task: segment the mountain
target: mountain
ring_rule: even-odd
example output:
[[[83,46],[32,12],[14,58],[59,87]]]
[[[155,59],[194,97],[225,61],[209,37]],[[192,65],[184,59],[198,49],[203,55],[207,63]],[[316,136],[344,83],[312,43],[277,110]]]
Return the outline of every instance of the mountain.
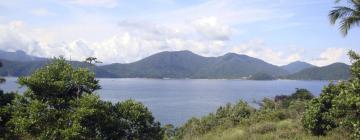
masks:
[[[174,52],[161,52],[148,57],[136,62],[127,64],[113,64],[100,67],[107,70],[111,73],[117,74],[118,77],[123,78],[137,77],[148,78],[231,78],[239,78],[248,77],[253,74],[260,73],[265,73],[274,76],[285,75],[288,73],[279,67],[265,62],[259,59],[254,58],[244,55],[240,55],[232,53],[227,54],[219,57],[204,57],[193,53],[189,51],[178,51]]]
[[[24,76],[29,75],[36,70],[49,63],[49,60],[45,61],[14,61],[2,59],[0,59],[0,62],[2,62],[3,66],[4,67],[0,68],[0,75],[3,76],[13,76],[15,77],[20,76]],[[115,75],[110,73],[105,70],[98,67],[95,67],[94,70],[97,76],[100,77],[115,77]],[[92,69],[94,68],[90,65],[86,63],[76,61],[72,61],[69,63],[75,67],[86,67],[90,69]]]
[[[0,59],[4,59],[14,61],[28,62],[31,61],[45,61],[49,59],[45,58],[44,58],[32,56],[27,54],[23,51],[19,50],[14,52],[8,52],[0,50]]]
[[[23,76],[31,74],[34,71],[43,66],[48,62],[46,61],[14,61],[10,60],[0,59],[3,65],[4,66],[0,68],[0,75],[3,76]]]
[[[136,62],[127,64],[113,64],[101,66],[101,68],[105,69],[112,73],[116,74],[117,76],[122,78],[127,77],[158,78],[183,78],[190,77],[200,69],[206,66],[210,62],[207,58],[194,54],[189,51],[179,51],[177,52],[161,52],[148,57]]]
[[[346,64],[342,63],[335,63],[330,65],[322,67],[317,67],[309,68],[293,74],[292,74],[286,77],[289,79],[293,79],[308,80],[342,80],[349,79],[350,75],[350,66]]]
[[[97,66],[94,67],[85,63],[77,61],[71,61],[70,63],[76,67],[85,67],[95,71],[97,77],[118,78],[198,78],[221,79],[243,79],[270,80],[276,78],[314,80],[330,80],[347,79],[349,76],[349,66],[342,63],[337,63],[323,67],[316,67],[304,62],[295,62],[281,67],[270,64],[262,60],[245,55],[230,53],[217,57],[204,57],[193,53],[189,51],[179,51],[171,52],[165,51],[150,56],[136,62],[124,64],[116,63],[107,65]],[[1,54],[6,54],[0,56],[0,60],[4,65],[0,70],[0,75],[5,76],[25,76],[30,74],[37,69],[47,64],[50,59],[35,57],[20,51],[14,52],[6,52],[0,51]],[[19,58],[24,57],[23,60]]]
[[[312,65],[308,63],[299,61],[294,61],[296,62],[293,62],[289,64],[282,66],[280,67],[282,68],[291,74],[293,74],[305,69],[316,67],[317,66]]]

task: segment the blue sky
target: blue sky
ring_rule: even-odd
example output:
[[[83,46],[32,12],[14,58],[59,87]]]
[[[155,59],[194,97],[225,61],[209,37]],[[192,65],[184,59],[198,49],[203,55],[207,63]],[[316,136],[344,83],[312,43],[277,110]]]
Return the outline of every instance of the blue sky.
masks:
[[[329,11],[336,5],[333,0],[245,0],[100,0],[39,0],[35,1],[25,0],[2,0],[0,4],[0,49],[8,51],[23,50],[32,55],[47,57],[63,55],[67,58],[81,60],[89,56],[94,56],[107,63],[126,63],[135,61],[160,51],[166,51],[189,50],[204,56],[217,56],[232,52],[256,57],[277,65],[283,65],[297,60],[304,61],[320,66],[336,62],[348,62],[346,52],[350,49],[358,51],[360,28],[353,28],[347,37],[343,37],[339,32],[337,26],[330,25],[327,16]]]

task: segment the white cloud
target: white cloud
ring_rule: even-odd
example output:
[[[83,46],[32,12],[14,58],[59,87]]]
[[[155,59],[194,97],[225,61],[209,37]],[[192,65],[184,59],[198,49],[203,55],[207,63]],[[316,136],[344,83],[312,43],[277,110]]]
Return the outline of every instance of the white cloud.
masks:
[[[9,24],[5,25],[0,25],[0,33],[1,31],[0,38],[0,49],[3,50],[10,51],[23,50],[29,53],[33,53],[39,51],[40,47],[38,42],[32,39],[21,33],[21,30],[23,27],[24,26],[22,21],[11,21]]]
[[[201,55],[208,56],[218,56],[228,52],[234,52],[244,54],[262,59],[271,63],[281,65],[301,59],[301,54],[296,51],[286,50],[280,51],[273,49],[261,40],[252,40],[244,43],[232,42],[229,40],[234,34],[234,27],[256,22],[264,22],[292,17],[294,13],[281,11],[273,6],[277,4],[263,5],[259,5],[255,1],[235,0],[211,0],[194,6],[185,7],[156,14],[135,16],[128,19],[122,19],[122,17],[113,17],[93,11],[89,12],[85,9],[74,7],[75,11],[81,9],[79,13],[75,13],[74,17],[68,18],[72,21],[66,21],[56,24],[47,25],[40,27],[25,27],[23,22],[19,21],[15,21],[5,26],[6,30],[0,30],[0,49],[13,51],[19,49],[23,50],[33,55],[50,57],[54,56],[63,55],[74,60],[81,60],[90,55],[97,57],[102,61],[109,63],[120,62],[132,62],[140,59],[160,51],[164,51],[189,50]],[[68,3],[85,6],[90,6],[110,8],[115,8],[120,4],[115,0],[65,0]],[[49,11],[45,9],[33,9],[33,14],[42,15],[49,15]]]
[[[36,16],[53,16],[57,14],[54,13],[49,11],[48,9],[44,8],[38,8],[34,9],[30,11],[31,13],[32,14]]]
[[[201,39],[197,39],[198,32],[193,30],[186,30],[189,31],[180,33],[176,28],[171,28],[161,25],[152,24],[124,23],[120,24],[122,32],[105,39],[97,41],[79,40],[61,41],[57,43],[53,43],[44,37],[30,38],[35,33],[30,30],[23,29],[21,22],[12,22],[12,23],[3,28],[5,33],[0,35],[0,49],[10,51],[23,50],[32,55],[50,57],[62,55],[68,59],[77,60],[82,60],[89,56],[94,56],[106,63],[127,63],[132,62],[161,51],[168,51],[189,50],[195,53],[205,56],[217,56],[222,55],[228,52],[232,52],[249,55],[250,56],[259,58],[271,63],[281,65],[301,59],[300,54],[296,53],[292,53],[288,55],[284,55],[284,52],[276,51],[271,49],[265,44],[263,40],[254,40],[237,45],[231,45],[225,40]],[[21,27],[20,30],[7,28],[10,26]],[[82,31],[74,29],[73,33],[80,32]],[[189,38],[189,34],[195,36]],[[39,31],[37,34],[42,34]]]
[[[67,0],[69,3],[74,4],[85,6],[87,6],[102,7],[107,8],[114,8],[118,6],[118,1],[116,0]]]
[[[244,54],[261,59],[267,62],[269,62],[276,65],[282,65],[290,63],[301,59],[301,55],[297,52],[294,51],[293,53],[289,52],[286,52],[287,55],[283,55],[286,53],[282,51],[276,51],[272,49],[271,50],[269,45],[268,47],[264,42],[263,40],[258,39],[256,40],[251,40],[242,44],[238,45],[230,50],[230,52],[235,52],[240,54]]]
[[[345,57],[346,51],[346,49],[342,48],[327,48],[326,50],[321,53],[319,57],[310,61],[310,63],[319,66],[323,66],[340,61],[341,59]]]
[[[202,17],[204,18],[200,18],[193,21],[193,25],[198,32],[203,36],[208,39],[221,40],[229,40],[232,32],[230,26],[222,24],[216,17]]]

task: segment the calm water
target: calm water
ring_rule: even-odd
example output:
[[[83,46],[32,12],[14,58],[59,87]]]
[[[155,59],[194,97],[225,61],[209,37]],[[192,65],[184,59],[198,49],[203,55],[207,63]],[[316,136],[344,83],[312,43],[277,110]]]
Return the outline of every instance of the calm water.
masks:
[[[322,87],[329,83],[326,81],[302,81],[286,80],[264,81],[225,80],[168,80],[146,79],[100,79],[100,83],[103,88],[97,92],[103,100],[106,100],[114,102],[122,101],[128,99],[134,99],[143,103],[152,111],[155,118],[163,124],[170,123],[179,126],[191,117],[201,116],[214,111],[220,106],[229,102],[233,103],[241,99],[249,102],[258,101],[265,97],[272,97],[276,95],[284,94],[288,95],[294,92],[296,88],[305,88],[309,90],[315,95],[319,95]],[[6,78],[7,82],[0,87],[6,91],[13,91],[15,90],[22,91],[25,89],[19,89],[16,83],[16,78]]]

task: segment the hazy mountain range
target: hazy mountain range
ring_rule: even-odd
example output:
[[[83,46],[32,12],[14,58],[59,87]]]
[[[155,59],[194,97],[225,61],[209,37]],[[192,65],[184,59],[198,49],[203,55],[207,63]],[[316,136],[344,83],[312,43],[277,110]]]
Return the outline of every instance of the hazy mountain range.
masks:
[[[266,62],[262,60],[245,55],[230,53],[217,57],[204,57],[193,53],[189,51],[181,51],[169,52],[165,51],[150,56],[138,61],[132,63],[122,64],[117,63],[95,67],[95,70],[97,77],[119,78],[198,78],[221,79],[244,79],[267,80],[276,78],[289,79],[318,80],[331,80],[348,79],[350,74],[349,69],[349,65],[342,63],[336,63],[323,67],[319,67],[303,62],[297,61],[284,66],[277,66]],[[49,59],[27,55],[26,53],[21,51],[11,52],[0,51],[0,60],[4,66],[0,70],[0,75],[5,76],[21,76],[28,75],[35,70],[49,62]],[[72,61],[71,64],[77,67],[91,67],[88,64],[76,61]]]

